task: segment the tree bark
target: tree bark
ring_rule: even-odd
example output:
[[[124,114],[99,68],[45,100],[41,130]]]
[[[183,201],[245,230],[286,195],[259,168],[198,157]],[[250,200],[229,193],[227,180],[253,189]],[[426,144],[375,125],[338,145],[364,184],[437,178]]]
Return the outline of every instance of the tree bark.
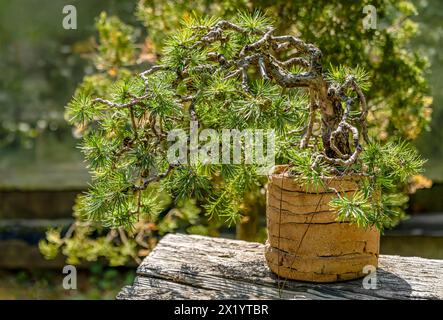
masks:
[[[334,94],[328,94],[329,88],[327,82],[321,79],[319,86],[319,100],[322,124],[321,122],[322,139],[325,155],[330,158],[341,158],[337,154],[331,147],[331,135],[334,130],[336,130],[342,120],[343,114],[343,108],[340,99]],[[349,135],[348,130],[345,129],[336,135],[335,140],[335,145],[343,155],[351,155],[351,149],[349,143]]]

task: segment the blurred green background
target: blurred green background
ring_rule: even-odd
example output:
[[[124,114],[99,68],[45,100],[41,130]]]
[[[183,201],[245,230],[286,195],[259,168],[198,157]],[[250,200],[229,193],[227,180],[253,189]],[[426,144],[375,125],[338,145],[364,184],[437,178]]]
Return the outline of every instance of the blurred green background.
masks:
[[[114,298],[115,294],[123,285],[131,282],[134,276],[134,264],[127,267],[111,268],[103,261],[82,265],[79,277],[79,289],[72,291],[63,290],[61,286],[63,258],[47,261],[41,257],[37,245],[48,227],[66,227],[71,220],[75,195],[87,187],[88,174],[77,146],[76,134],[64,119],[64,107],[85,74],[91,74],[95,71],[87,58],[91,53],[96,35],[95,19],[102,10],[111,15],[117,15],[126,23],[139,26],[136,32],[143,33],[143,28],[134,15],[138,2],[134,0],[97,0],[93,1],[37,0],[24,0],[16,1],[0,0],[0,99],[0,299],[29,298],[84,298],[93,299]],[[414,0],[419,14],[413,18],[419,23],[421,31],[411,44],[431,61],[431,71],[427,76],[431,87],[433,99],[433,117],[429,130],[416,141],[416,145],[428,161],[425,175],[433,180],[433,188],[420,190],[412,196],[409,212],[412,218],[386,234],[382,240],[382,253],[405,255],[415,255],[443,259],[443,131],[441,125],[443,121],[443,55],[442,51],[443,25],[443,2],[436,0]],[[67,3],[77,7],[77,30],[63,30],[62,25],[62,9]]]

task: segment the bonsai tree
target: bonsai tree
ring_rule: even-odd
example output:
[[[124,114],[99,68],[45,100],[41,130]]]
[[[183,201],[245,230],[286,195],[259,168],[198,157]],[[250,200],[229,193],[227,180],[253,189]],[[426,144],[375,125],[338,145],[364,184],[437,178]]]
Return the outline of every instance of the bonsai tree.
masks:
[[[238,201],[256,178],[253,168],[229,165],[212,165],[168,164],[167,152],[171,145],[167,140],[167,131],[177,128],[188,128],[190,121],[199,121],[200,126],[218,129],[227,128],[275,128],[280,145],[277,151],[279,162],[288,163],[300,161],[300,154],[305,154],[311,166],[305,168],[320,176],[325,169],[333,169],[336,175],[346,169],[364,173],[376,180],[368,189],[393,185],[416,173],[422,164],[415,153],[403,144],[387,144],[383,146],[369,141],[366,124],[368,109],[362,90],[368,85],[363,70],[332,67],[329,73],[325,73],[321,61],[321,50],[291,35],[276,35],[267,17],[256,14],[238,16],[234,22],[211,19],[190,19],[180,33],[169,39],[165,56],[159,63],[135,77],[131,76],[118,82],[108,97],[96,97],[89,87],[81,88],[69,106],[70,122],[86,128],[83,149],[93,174],[93,181],[90,191],[82,197],[80,210],[89,218],[98,219],[112,226],[127,226],[137,221],[140,214],[153,214],[156,200],[154,195],[147,192],[150,183],[166,178],[161,186],[177,199],[195,198],[202,201],[207,214],[225,217],[229,222],[239,218]],[[360,135],[367,142],[367,148],[359,165],[358,160],[363,150]],[[312,174],[301,171],[301,175],[310,178]],[[383,221],[370,221],[382,227]]]
[[[82,147],[93,177],[89,191],[80,197],[76,207],[77,215],[82,219],[98,221],[108,227],[130,230],[141,220],[158,216],[165,207],[162,194],[167,193],[179,207],[192,198],[196,207],[203,211],[208,218],[231,224],[237,222],[243,214],[245,197],[258,191],[268,178],[258,174],[256,165],[192,163],[168,163],[168,151],[172,145],[167,134],[176,129],[182,129],[190,133],[190,123],[198,121],[199,129],[275,129],[276,163],[289,165],[296,178],[310,184],[321,184],[326,176],[356,173],[364,177],[361,190],[351,198],[339,195],[330,203],[338,210],[340,219],[348,219],[363,227],[374,226],[381,230],[397,221],[403,214],[399,207],[402,203],[401,188],[410,176],[419,172],[423,163],[415,151],[403,142],[379,142],[368,134],[366,119],[370,109],[363,93],[369,87],[369,75],[360,67],[331,66],[324,68],[320,49],[292,35],[279,35],[268,18],[258,13],[250,14],[240,13],[230,21],[213,18],[188,18],[181,29],[166,42],[163,55],[156,65],[136,75],[125,71],[112,86],[101,86],[92,81],[85,81],[78,89],[67,109],[69,121],[77,126],[84,136]],[[60,238],[51,242],[60,246]]]

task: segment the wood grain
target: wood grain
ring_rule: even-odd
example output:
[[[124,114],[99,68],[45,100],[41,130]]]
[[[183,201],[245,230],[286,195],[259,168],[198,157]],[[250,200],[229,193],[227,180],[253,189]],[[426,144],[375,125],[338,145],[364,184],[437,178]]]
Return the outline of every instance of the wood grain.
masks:
[[[133,285],[124,287],[116,299],[443,299],[443,260],[424,259],[416,257],[380,256],[377,272],[377,289],[364,289],[362,279],[328,284],[318,284],[280,279],[270,271],[265,262],[264,253],[265,248],[263,244],[219,238],[213,238],[193,235],[169,234],[162,239],[150,255],[146,257],[137,270],[138,275]]]

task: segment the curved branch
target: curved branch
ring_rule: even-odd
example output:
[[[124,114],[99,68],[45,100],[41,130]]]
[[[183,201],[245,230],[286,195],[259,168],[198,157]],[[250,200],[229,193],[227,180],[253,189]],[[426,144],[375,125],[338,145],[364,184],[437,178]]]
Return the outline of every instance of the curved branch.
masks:
[[[137,191],[138,190],[145,190],[148,186],[149,184],[153,182],[158,181],[168,176],[178,165],[176,164],[170,164],[167,170],[164,172],[154,176],[147,178],[144,179],[143,184],[139,185],[135,185],[133,186],[133,190]]]
[[[271,28],[263,35],[264,36],[254,43],[244,46],[240,52],[239,56],[241,57],[245,56],[246,52],[260,49],[268,43],[274,30],[276,30],[273,28]]]
[[[362,134],[364,139],[368,144],[369,140],[369,139],[367,131],[367,124],[366,120],[368,112],[368,109],[366,99],[361,89],[353,76],[348,76],[342,86],[340,87],[339,92],[340,94],[344,94],[344,92],[347,88],[352,87],[353,90],[357,95],[359,99],[361,108],[361,113],[359,121],[362,129]]]

